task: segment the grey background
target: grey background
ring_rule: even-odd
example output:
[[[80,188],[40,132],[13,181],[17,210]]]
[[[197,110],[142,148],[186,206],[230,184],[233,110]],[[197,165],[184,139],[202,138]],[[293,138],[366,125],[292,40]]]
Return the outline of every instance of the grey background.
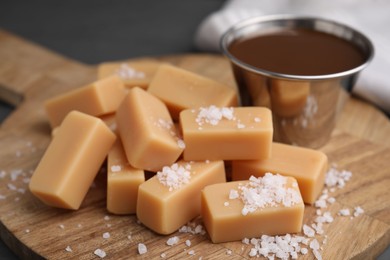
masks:
[[[63,1],[43,0],[27,1],[0,0],[0,27],[51,49],[66,56],[85,63],[94,64],[105,61],[147,56],[197,52],[193,45],[193,37],[196,29],[202,19],[212,12],[219,9],[223,4],[223,0],[127,0],[78,0]],[[19,259],[4,244],[0,240],[0,259]],[[12,112],[13,107],[0,101],[0,122]],[[390,259],[390,249],[378,259]]]

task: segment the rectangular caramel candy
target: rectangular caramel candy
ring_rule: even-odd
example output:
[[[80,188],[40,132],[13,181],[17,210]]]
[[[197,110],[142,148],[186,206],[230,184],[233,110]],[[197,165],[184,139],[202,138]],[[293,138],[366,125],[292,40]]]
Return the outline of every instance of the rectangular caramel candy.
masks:
[[[60,125],[62,120],[70,111],[75,110],[94,116],[99,116],[111,113],[115,111],[126,94],[122,81],[116,76],[113,76],[94,82],[88,85],[57,96],[50,99],[45,102],[45,107],[52,129]]]
[[[67,115],[47,149],[31,178],[29,188],[32,193],[42,201],[48,205],[61,208],[72,209],[78,209],[109,151],[116,138],[110,129],[99,119],[77,111],[72,111]]]
[[[183,137],[186,147],[184,151],[184,159],[188,161],[193,160],[243,160],[267,158],[270,156],[273,131],[271,111],[269,109],[261,107],[242,107],[230,108],[224,107],[220,108],[213,106],[197,109],[187,109],[180,114],[180,120]]]
[[[134,214],[136,211],[136,206],[138,190],[139,185],[145,181],[144,171],[139,169],[133,168],[128,162],[123,148],[119,138],[117,140],[110,151],[107,158],[107,209],[110,213],[117,214]]]
[[[198,108],[198,107],[214,105],[223,107],[224,106],[237,106],[238,102],[237,94],[235,90],[216,81],[171,65],[165,64],[159,67],[148,88],[148,91],[163,101],[167,106],[174,120],[178,120],[180,111],[190,108]]]
[[[264,183],[256,182],[257,178],[251,178],[250,181],[239,181],[216,184],[205,187],[202,193],[202,208],[201,213],[205,227],[213,243],[218,243],[240,240],[247,238],[259,237],[264,234],[267,235],[280,235],[288,233],[296,233],[301,231],[304,211],[304,204],[301,197],[296,180],[294,178],[271,174],[266,176]]]
[[[132,61],[126,62],[106,62],[98,65],[98,78],[101,79],[114,75],[118,76],[123,82],[126,88],[131,88],[137,86],[146,90],[152,78],[156,72],[158,68],[162,63],[156,60],[150,59],[143,59],[141,60]]]
[[[181,154],[184,148],[184,143],[178,136],[174,125],[170,115],[164,103],[149,93],[138,87],[133,87],[129,92],[119,107],[116,114],[117,129],[120,135],[126,154],[127,159],[132,166],[136,168],[152,171],[159,171],[163,166],[170,165],[176,161]]]
[[[139,186],[137,206],[137,217],[143,224],[152,230],[160,234],[169,234],[174,232],[189,221],[196,217],[200,214],[200,201],[201,191],[205,186],[226,181],[223,161],[197,162],[190,162],[181,161],[169,167],[164,167],[162,171]]]
[[[259,160],[235,161],[232,162],[232,180],[246,180],[252,175],[258,177],[263,176],[266,172],[277,173],[286,176],[293,176],[298,182],[304,202],[309,204],[313,204],[322,190],[328,165],[328,161],[327,157],[323,152],[311,149],[294,146],[278,143],[272,143],[272,147],[271,158]]]

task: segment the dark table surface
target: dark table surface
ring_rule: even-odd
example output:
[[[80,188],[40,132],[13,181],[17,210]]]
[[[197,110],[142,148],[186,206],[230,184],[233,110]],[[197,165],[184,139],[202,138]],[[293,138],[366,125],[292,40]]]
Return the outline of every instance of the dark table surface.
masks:
[[[15,34],[37,43],[73,59],[89,64],[95,64],[105,61],[126,59],[144,56],[164,55],[197,52],[193,44],[193,38],[197,27],[207,15],[219,9],[223,4],[225,0],[166,0],[162,1],[142,0],[125,0],[109,1],[105,0],[61,1],[42,0],[28,1],[0,0],[0,28],[5,29]],[[19,259],[5,245],[0,239],[0,259]],[[13,107],[0,101],[0,124],[12,111]],[[379,259],[383,260],[390,259],[390,250],[388,249]]]

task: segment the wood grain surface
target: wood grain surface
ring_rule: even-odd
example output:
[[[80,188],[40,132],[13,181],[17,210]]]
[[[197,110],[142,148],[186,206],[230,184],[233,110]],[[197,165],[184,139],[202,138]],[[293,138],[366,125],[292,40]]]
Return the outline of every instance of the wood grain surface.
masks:
[[[105,208],[105,171],[99,173],[79,211],[70,211],[46,207],[27,190],[28,180],[50,141],[50,128],[41,103],[46,99],[95,80],[96,76],[96,67],[88,66],[61,56],[0,29],[0,96],[9,102],[17,105],[17,109],[2,124],[0,130],[0,236],[9,247],[21,258],[74,259],[94,259],[99,258],[93,253],[98,247],[107,253],[107,259],[119,259],[144,258],[159,259],[161,254],[165,252],[167,258],[180,259],[186,257],[209,259],[247,259],[251,246],[236,242],[217,244],[212,244],[207,235],[183,233],[175,233],[180,239],[179,245],[170,247],[165,244],[169,236],[157,235],[138,223],[135,216],[116,216],[108,214]],[[349,98],[343,110],[331,140],[322,150],[328,155],[331,163],[352,172],[353,176],[343,189],[338,189],[332,194],[337,200],[325,210],[332,212],[333,222],[324,226],[327,243],[323,244],[322,254],[324,259],[366,259],[373,258],[382,252],[390,243],[390,202],[389,197],[390,175],[390,124],[386,116],[372,106],[358,99]],[[222,56],[206,54],[164,56],[156,58],[220,81],[234,87],[234,82],[228,62]],[[337,212],[343,208],[352,209],[357,206],[364,208],[364,214],[353,218],[337,216]],[[316,207],[306,206],[304,223],[312,223],[316,215]],[[147,254],[139,256],[137,252],[137,243],[144,243],[148,248]],[[312,259],[314,255],[310,253],[302,259]],[[103,238],[104,232],[109,232],[110,238]],[[187,239],[191,241],[190,248],[184,243]],[[188,255],[192,249],[196,256]],[[318,240],[323,241],[325,236],[320,236]],[[201,223],[198,218],[193,224]],[[69,246],[72,252],[65,250]]]

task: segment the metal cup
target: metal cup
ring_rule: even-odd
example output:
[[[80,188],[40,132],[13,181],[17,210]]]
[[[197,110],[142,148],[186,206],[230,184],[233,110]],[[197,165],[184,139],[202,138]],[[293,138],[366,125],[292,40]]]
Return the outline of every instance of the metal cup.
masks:
[[[268,107],[272,110],[274,127],[274,140],[280,142],[313,148],[318,148],[324,145],[329,139],[334,128],[338,114],[342,108],[344,99],[352,89],[357,79],[359,72],[367,66],[373,56],[374,50],[373,46],[369,39],[361,33],[347,26],[337,22],[315,17],[303,17],[292,15],[271,15],[273,16],[256,17],[240,22],[228,30],[222,37],[220,42],[222,51],[230,60],[239,91],[242,106],[263,106]],[[272,30],[293,29],[297,28],[314,30],[330,34],[344,39],[357,46],[365,56],[365,62],[359,66],[349,70],[327,75],[294,75],[278,73],[257,68],[245,63],[234,56],[229,52],[229,45],[236,40],[248,37]]]

